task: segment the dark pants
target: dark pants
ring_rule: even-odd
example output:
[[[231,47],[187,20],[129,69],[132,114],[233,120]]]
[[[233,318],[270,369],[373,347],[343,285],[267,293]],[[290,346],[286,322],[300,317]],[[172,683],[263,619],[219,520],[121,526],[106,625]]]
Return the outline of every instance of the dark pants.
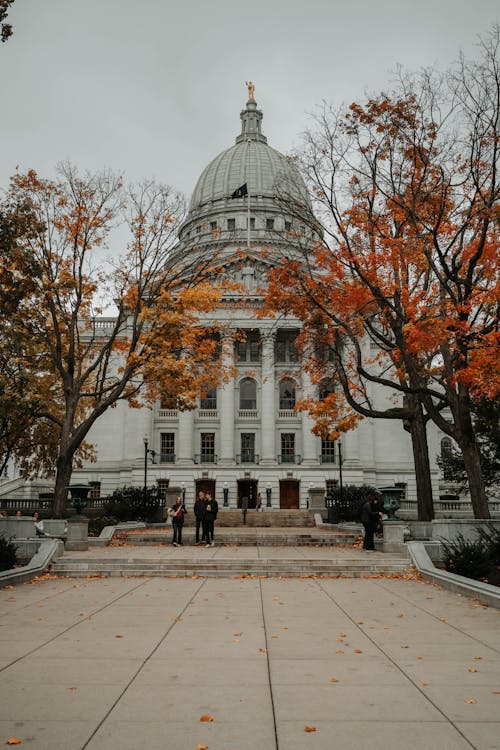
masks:
[[[373,524],[363,523],[365,533],[364,538],[363,545],[363,549],[368,550],[375,550],[374,543],[374,535],[376,528]]]
[[[203,525],[203,532],[205,539],[206,543],[208,544],[214,540],[214,522],[213,518],[208,520],[204,520]]]
[[[200,527],[202,530],[202,534],[201,541],[204,541],[205,539],[204,525],[202,519],[197,517],[196,520],[196,535],[195,540],[197,544],[200,540]]]
[[[247,510],[247,509],[243,509],[243,524],[247,525],[246,524]]]
[[[175,518],[172,519],[173,535],[173,543],[182,544],[182,534],[183,522]]]

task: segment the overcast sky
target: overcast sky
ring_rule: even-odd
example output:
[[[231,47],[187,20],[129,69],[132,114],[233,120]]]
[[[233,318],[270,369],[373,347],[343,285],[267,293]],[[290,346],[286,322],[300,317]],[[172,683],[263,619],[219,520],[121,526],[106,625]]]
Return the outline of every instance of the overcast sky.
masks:
[[[361,99],[366,91],[378,91],[388,86],[397,63],[412,69],[430,65],[446,68],[461,48],[468,56],[474,55],[476,38],[500,20],[499,0],[254,0],[248,3],[226,0],[15,0],[7,19],[14,25],[14,36],[0,47],[0,92],[1,116],[0,187],[5,188],[17,165],[23,170],[34,167],[41,176],[53,177],[56,163],[68,159],[85,171],[109,167],[123,173],[130,182],[153,177],[190,195],[204,166],[222,150],[232,145],[239,130],[239,113],[247,98],[245,79],[255,82],[255,99],[264,112],[263,130],[272,146],[285,153],[294,148],[311,112],[323,99],[337,103]]]

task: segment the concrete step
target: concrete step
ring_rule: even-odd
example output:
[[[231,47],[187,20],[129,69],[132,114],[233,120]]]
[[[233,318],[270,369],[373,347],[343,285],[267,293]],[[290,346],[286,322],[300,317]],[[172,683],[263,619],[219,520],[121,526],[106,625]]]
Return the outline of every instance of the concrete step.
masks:
[[[217,526],[215,532],[216,541],[218,545],[257,546],[261,547],[284,546],[354,546],[359,538],[359,534],[355,532],[342,532],[318,529],[314,527],[310,529],[292,528],[267,529],[263,528],[230,528]],[[112,546],[120,546],[124,544],[132,544],[136,546],[148,546],[169,545],[172,539],[172,528],[161,530],[152,530],[129,532],[122,532],[114,537]],[[187,527],[183,529],[183,540],[186,545],[193,545],[195,538],[195,529]]]
[[[265,528],[302,527],[314,527],[314,521],[309,511],[300,509],[293,510],[269,509],[259,512],[254,509],[250,509],[247,513],[246,522],[247,527]],[[243,515],[241,509],[236,509],[224,508],[219,505],[219,510],[216,522],[217,527],[239,527],[243,526]],[[189,508],[185,520],[185,526],[191,527],[195,525],[195,519],[193,511]]]
[[[386,555],[382,558],[374,559],[368,557],[364,559],[354,558],[306,560],[302,558],[278,559],[274,560],[201,558],[187,559],[152,560],[128,558],[91,559],[79,558],[66,559],[61,558],[53,565],[53,572],[59,575],[68,577],[103,576],[144,576],[148,577],[169,576],[227,576],[252,575],[269,577],[276,576],[291,577],[305,575],[357,577],[383,573],[388,574],[397,574],[407,569],[409,564],[407,559]]]

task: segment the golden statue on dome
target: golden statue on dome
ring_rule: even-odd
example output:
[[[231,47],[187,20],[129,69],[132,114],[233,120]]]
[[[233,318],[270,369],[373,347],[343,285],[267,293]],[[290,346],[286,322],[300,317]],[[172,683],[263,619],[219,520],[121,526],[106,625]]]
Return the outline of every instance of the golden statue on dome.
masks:
[[[248,91],[248,100],[254,102],[255,100],[254,95],[255,87],[253,83],[254,82],[249,81],[244,83],[247,85]]]

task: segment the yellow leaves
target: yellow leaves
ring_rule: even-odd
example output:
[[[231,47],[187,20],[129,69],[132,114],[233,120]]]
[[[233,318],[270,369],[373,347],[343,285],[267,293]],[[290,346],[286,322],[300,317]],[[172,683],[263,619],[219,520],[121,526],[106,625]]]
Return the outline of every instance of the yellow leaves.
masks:
[[[339,682],[338,678],[333,677],[328,680],[332,683],[337,683]]]
[[[196,750],[208,750],[208,746],[205,744],[197,744]]]
[[[204,714],[200,717],[199,721],[203,723],[207,723],[214,722],[214,717],[208,714]]]
[[[315,732],[317,731],[316,727],[311,726],[307,725],[304,725],[304,732],[308,733]]]
[[[475,699],[466,699],[464,702],[467,704],[472,705],[477,704],[477,700]]]
[[[17,745],[22,744],[22,740],[16,737],[10,737],[6,742],[7,745]]]
[[[470,668],[469,667],[468,672],[472,673],[476,673],[479,671],[475,668]]]

